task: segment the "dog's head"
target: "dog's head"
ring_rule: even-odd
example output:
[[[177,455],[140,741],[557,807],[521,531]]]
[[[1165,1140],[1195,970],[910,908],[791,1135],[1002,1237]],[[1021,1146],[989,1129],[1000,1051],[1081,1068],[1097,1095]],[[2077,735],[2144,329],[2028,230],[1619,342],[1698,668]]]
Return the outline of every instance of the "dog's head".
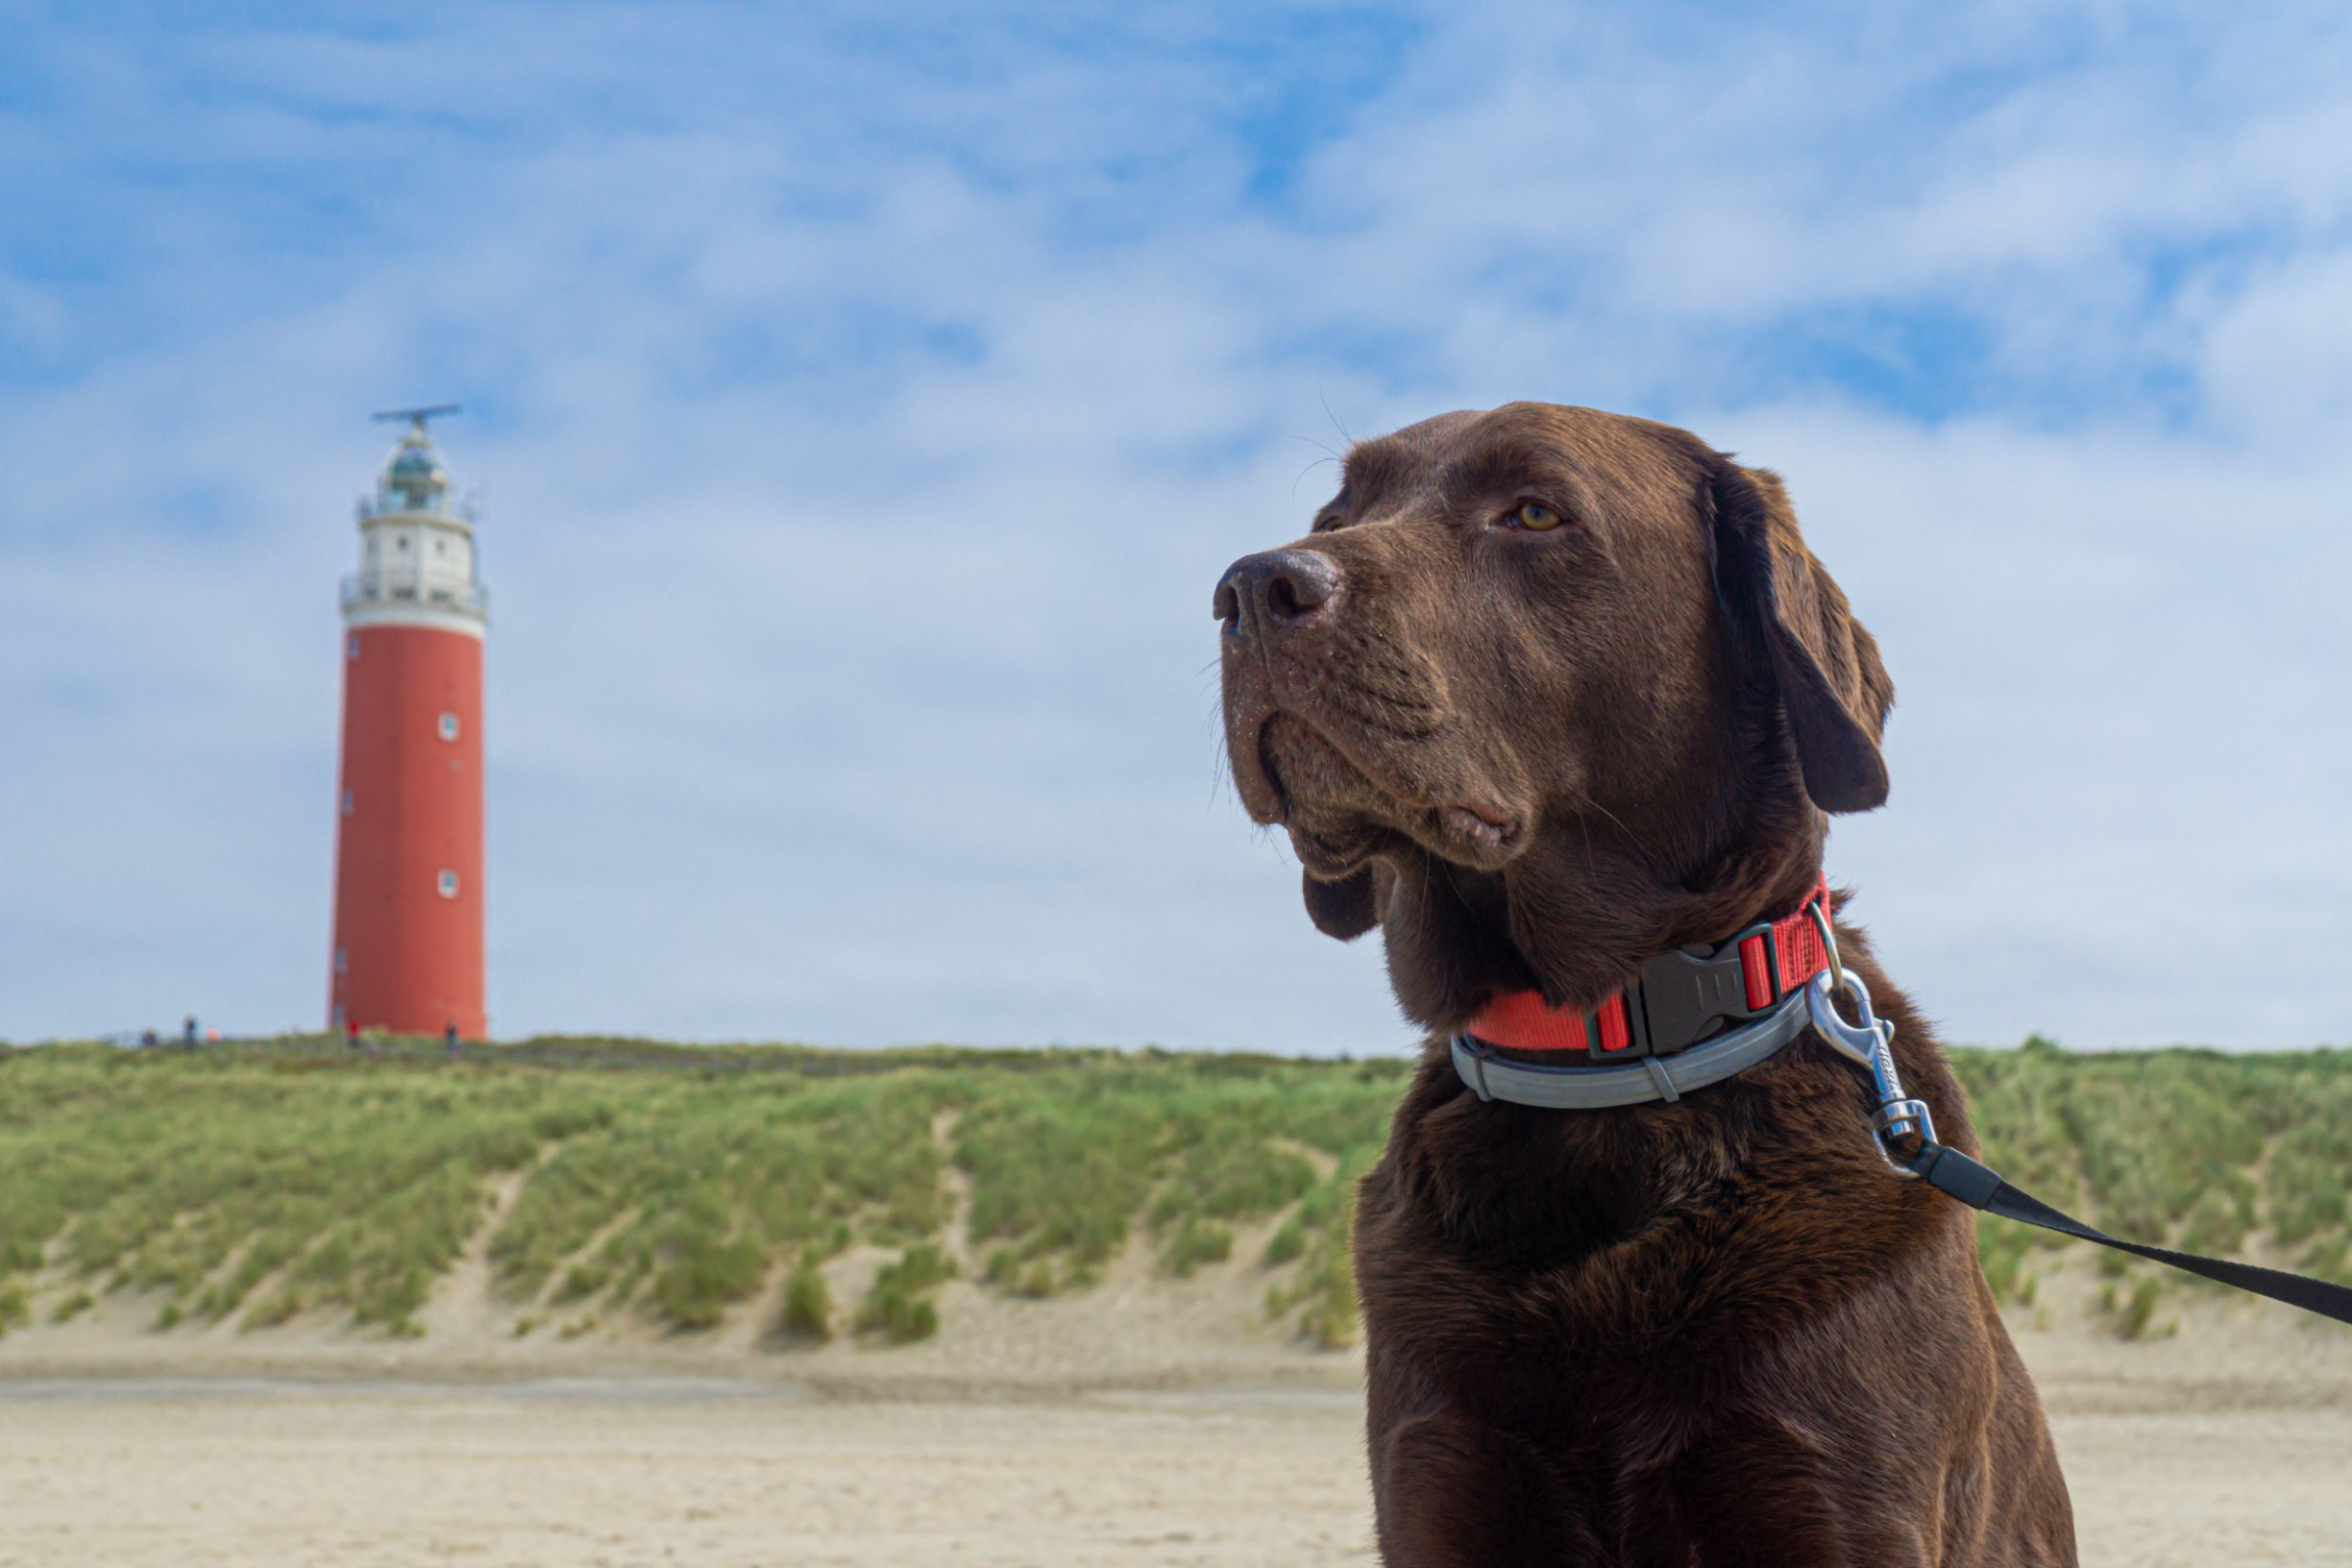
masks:
[[[1535,985],[1559,1001],[1594,1001],[1659,946],[1712,939],[1800,889],[1819,860],[1823,812],[1871,809],[1888,793],[1878,741],[1893,693],[1874,643],[1802,541],[1781,483],[1667,426],[1579,408],[1525,404],[1441,416],[1351,449],[1340,488],[1301,541],[1235,562],[1217,588],[1228,752],[1240,796],[1255,821],[1286,827],[1307,871],[1307,907],[1320,929],[1344,939],[1383,924],[1400,1000],[1424,1024],[1451,1028],[1495,988]]]

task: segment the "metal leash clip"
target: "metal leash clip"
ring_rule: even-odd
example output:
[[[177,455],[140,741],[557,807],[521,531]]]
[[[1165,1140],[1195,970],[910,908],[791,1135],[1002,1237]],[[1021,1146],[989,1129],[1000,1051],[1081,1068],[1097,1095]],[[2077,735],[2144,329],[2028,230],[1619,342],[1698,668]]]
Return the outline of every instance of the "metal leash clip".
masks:
[[[1812,979],[1806,990],[1807,1011],[1815,1031],[1835,1050],[1869,1070],[1879,1104],[1872,1118],[1873,1139],[1883,1160],[1899,1176],[1917,1180],[1918,1174],[1897,1151],[1892,1139],[1917,1138],[1922,1148],[1936,1141],[1928,1106],[1905,1094],[1892,1053],[1893,1022],[1875,1017],[1867,987],[1859,976],[1844,971],[1826,914],[1818,902],[1807,907],[1822,939],[1829,967]],[[1859,1021],[1849,1023],[1835,1006],[1834,998],[1841,990],[1850,997]]]

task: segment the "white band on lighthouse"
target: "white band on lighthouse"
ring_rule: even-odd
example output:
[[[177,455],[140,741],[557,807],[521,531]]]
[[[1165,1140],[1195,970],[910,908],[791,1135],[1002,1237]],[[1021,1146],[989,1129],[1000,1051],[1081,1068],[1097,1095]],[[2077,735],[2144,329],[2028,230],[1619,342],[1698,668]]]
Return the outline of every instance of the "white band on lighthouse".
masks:
[[[346,625],[355,629],[376,626],[410,626],[454,632],[480,640],[487,636],[483,615],[416,602],[383,601],[345,605],[344,616]]]

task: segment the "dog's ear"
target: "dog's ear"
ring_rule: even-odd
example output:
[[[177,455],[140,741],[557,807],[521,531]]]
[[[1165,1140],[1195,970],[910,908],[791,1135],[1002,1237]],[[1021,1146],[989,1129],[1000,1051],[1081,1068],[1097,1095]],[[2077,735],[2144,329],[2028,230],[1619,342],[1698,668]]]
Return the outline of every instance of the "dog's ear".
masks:
[[[1321,881],[1311,873],[1303,873],[1303,899],[1313,925],[1324,934],[1343,942],[1352,941],[1380,923],[1373,867],[1366,864],[1338,881]]]
[[[1890,785],[1879,744],[1895,693],[1874,638],[1853,617],[1844,593],[1804,545],[1781,479],[1770,471],[1745,469],[1717,453],[1710,477],[1717,591],[1741,650],[1742,685],[1763,701],[1776,698],[1789,724],[1807,795],[1823,811],[1867,811],[1885,802]]]

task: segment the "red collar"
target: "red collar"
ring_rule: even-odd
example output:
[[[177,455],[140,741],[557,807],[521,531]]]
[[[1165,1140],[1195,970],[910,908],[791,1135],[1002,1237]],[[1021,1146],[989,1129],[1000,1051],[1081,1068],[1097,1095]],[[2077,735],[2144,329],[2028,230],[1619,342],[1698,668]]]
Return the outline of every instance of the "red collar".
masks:
[[[1637,981],[1586,1013],[1550,1007],[1534,990],[1494,995],[1469,1021],[1466,1031],[1477,1040],[1505,1050],[1540,1053],[1575,1052],[1598,1061],[1620,1061],[1677,1052],[1715,1033],[1770,1012],[1829,966],[1814,914],[1826,920],[1829,909],[1825,874],[1792,914],[1748,927],[1701,957],[1678,948],[1647,961]]]

